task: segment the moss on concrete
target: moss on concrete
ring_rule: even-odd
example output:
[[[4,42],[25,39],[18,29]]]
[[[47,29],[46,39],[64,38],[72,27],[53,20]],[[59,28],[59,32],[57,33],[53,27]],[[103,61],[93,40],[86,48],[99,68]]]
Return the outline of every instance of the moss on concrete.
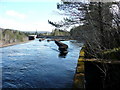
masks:
[[[99,59],[93,58],[89,58],[87,59],[85,55],[86,55],[84,51],[85,48],[83,47],[80,52],[80,56],[79,57],[77,66],[76,71],[76,73],[74,77],[74,88],[76,89],[78,88],[83,89],[98,88],[102,90],[103,88],[107,88],[107,89],[116,87],[120,88],[119,86],[120,80],[119,82],[120,78],[119,74],[120,74],[119,70],[120,66],[119,67],[120,63],[120,60],[119,62],[120,58],[117,56],[120,56],[120,48],[115,48],[110,50],[102,51],[102,53],[105,58],[106,59],[100,58]],[[103,76],[107,75],[106,76],[106,77]],[[114,83],[112,82],[113,80],[114,82]],[[86,80],[86,84],[85,82]],[[104,80],[104,84],[103,82]],[[105,71],[107,72],[104,72]]]
[[[79,55],[78,63],[76,69],[76,73],[74,77],[73,89],[74,87],[75,89],[78,88],[84,89],[85,88],[84,85],[84,61],[83,63],[84,59],[84,53],[83,48],[80,52],[80,57]]]
[[[102,53],[102,57],[105,59],[113,59],[120,60],[120,46],[119,48],[115,48],[107,50],[100,52]]]

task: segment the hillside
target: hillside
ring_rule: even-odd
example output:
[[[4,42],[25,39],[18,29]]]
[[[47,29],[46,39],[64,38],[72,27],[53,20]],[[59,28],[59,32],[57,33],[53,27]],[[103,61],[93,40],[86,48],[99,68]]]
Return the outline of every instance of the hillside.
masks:
[[[0,46],[3,45],[14,43],[16,43],[23,42],[28,40],[28,38],[25,34],[25,33],[15,30],[7,29],[0,28]]]

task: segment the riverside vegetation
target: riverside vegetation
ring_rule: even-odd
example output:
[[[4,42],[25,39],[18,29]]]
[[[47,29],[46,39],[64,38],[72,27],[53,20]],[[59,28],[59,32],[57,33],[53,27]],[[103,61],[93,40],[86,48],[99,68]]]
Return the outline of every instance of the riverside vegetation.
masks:
[[[17,31],[19,30],[6,29],[0,28],[0,42],[1,46],[0,44],[1,48],[3,46],[15,44],[22,42],[28,41],[28,39],[27,35],[23,32]]]

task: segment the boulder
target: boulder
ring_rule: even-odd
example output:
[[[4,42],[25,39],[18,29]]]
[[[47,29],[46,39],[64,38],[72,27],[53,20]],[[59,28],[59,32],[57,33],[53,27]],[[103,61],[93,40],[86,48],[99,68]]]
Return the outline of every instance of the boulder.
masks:
[[[62,53],[66,53],[68,48],[68,45],[65,44],[60,42],[61,41],[55,41],[55,42],[59,48],[59,51]]]

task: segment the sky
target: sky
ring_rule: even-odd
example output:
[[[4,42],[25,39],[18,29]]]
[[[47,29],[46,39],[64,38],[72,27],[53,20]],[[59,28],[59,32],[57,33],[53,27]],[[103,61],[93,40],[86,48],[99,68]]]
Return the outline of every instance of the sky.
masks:
[[[58,12],[60,12],[57,8],[57,3],[60,3],[61,0],[0,0],[0,28],[11,29],[23,31],[51,31],[56,28],[52,26],[53,25],[48,24],[48,20],[55,22],[60,21],[61,21],[63,17],[65,17],[66,16],[59,15]]]
[[[55,22],[58,21],[62,20],[63,16],[62,16],[57,13],[60,10],[57,10],[57,3],[60,3],[60,0],[0,0],[0,28],[11,29],[25,31],[52,31],[55,27],[51,26],[53,25],[48,24],[48,20],[55,21]]]

